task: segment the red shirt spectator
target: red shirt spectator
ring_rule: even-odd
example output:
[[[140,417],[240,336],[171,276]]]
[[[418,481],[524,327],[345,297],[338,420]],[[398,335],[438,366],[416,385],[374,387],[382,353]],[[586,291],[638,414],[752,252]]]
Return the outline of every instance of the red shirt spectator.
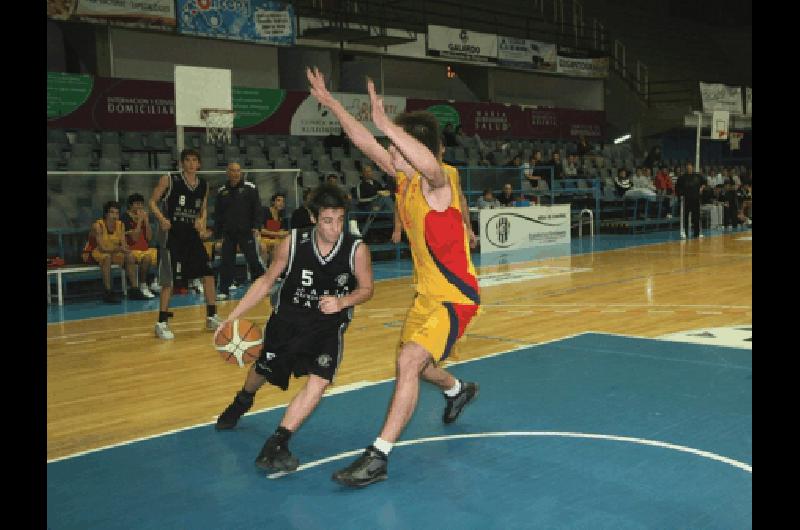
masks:
[[[671,178],[665,168],[661,168],[656,174],[656,182],[655,182],[657,193],[663,193],[674,194],[674,186]]]

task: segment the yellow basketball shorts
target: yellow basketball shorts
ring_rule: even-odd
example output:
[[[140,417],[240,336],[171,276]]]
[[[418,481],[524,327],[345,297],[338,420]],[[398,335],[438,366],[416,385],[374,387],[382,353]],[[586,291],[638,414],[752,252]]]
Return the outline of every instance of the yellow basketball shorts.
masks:
[[[459,304],[451,302],[434,300],[426,296],[417,294],[412,306],[407,314],[401,335],[401,344],[408,342],[417,343],[428,351],[435,362],[439,363],[449,356],[454,344],[463,334],[467,326],[478,311],[480,305],[472,304]]]
[[[157,262],[157,248],[149,248],[146,250],[131,250],[131,252],[134,257],[137,264],[140,264],[143,260],[145,256],[149,256],[151,265],[155,265]]]
[[[111,263],[122,266],[125,262],[125,255],[121,252],[115,252],[111,254]],[[91,253],[92,257],[96,262],[98,264],[102,263],[102,262],[109,253],[102,251],[98,249],[94,249]]]

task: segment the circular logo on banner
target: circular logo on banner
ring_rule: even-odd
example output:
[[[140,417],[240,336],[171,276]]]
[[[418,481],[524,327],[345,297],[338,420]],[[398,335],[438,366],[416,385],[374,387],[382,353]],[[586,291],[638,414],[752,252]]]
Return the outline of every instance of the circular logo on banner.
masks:
[[[434,105],[427,108],[426,110],[434,115],[439,123],[440,127],[443,129],[448,123],[452,123],[454,127],[460,124],[460,114],[452,105],[443,104],[441,105]]]

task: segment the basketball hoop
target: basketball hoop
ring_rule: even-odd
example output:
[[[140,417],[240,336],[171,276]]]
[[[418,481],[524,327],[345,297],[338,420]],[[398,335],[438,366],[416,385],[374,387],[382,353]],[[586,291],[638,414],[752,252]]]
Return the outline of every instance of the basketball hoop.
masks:
[[[214,143],[223,142],[230,143],[231,139],[231,132],[233,127],[235,114],[234,110],[224,109],[204,108],[200,110],[200,116],[206,128],[206,139],[207,143]]]

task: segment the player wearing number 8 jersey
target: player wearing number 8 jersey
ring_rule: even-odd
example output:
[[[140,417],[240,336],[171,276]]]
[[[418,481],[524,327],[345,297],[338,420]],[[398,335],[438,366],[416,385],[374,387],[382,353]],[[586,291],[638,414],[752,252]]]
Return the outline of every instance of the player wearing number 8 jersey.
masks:
[[[228,316],[227,321],[238,319],[268,295],[277,278],[283,274],[284,279],[276,296],[272,314],[265,327],[263,347],[260,357],[250,368],[243,388],[220,416],[216,425],[217,430],[231,429],[252,405],[256,391],[266,382],[287,390],[290,376],[310,375],[306,384],[291,401],[277,430],[268,438],[256,459],[256,465],[264,469],[282,471],[294,471],[300,462],[288,451],[288,440],[318,404],[326,387],[331,383],[342,360],[344,334],[352,317],[353,307],[371,298],[373,285],[369,250],[362,241],[343,231],[347,201],[338,187],[324,183],[313,192],[310,207],[316,226],[303,229],[295,229],[278,245],[275,256],[266,273],[256,280],[236,307]]]
[[[442,389],[446,402],[443,421],[451,424],[478,393],[477,384],[460,381],[437,365],[450,354],[453,346],[477,311],[480,303],[477,279],[469,255],[470,239],[474,237],[469,227],[467,206],[454,168],[442,164],[439,127],[435,117],[427,112],[403,113],[393,123],[387,116],[371,80],[367,84],[372,106],[372,121],[387,137],[391,144],[386,150],[360,122],[326,89],[324,77],[317,69],[307,69],[311,94],[334,114],[355,146],[388,174],[397,178],[397,206],[401,222],[408,236],[412,252],[416,282],[416,294],[413,306],[408,312],[401,336],[401,345],[396,364],[397,373],[394,393],[381,434],[355,462],[333,474],[333,480],[348,486],[362,487],[387,478],[388,455],[414,411],[418,397],[420,377]]]

